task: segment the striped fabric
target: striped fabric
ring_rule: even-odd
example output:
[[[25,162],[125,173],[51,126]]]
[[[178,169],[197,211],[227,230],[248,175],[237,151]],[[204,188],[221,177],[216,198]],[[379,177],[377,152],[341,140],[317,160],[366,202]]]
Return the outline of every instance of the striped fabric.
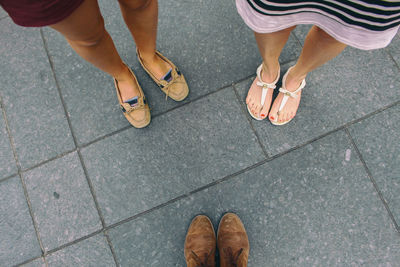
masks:
[[[346,26],[353,25],[372,31],[384,31],[396,27],[400,25],[400,0],[389,0],[385,1],[379,0],[333,0],[311,1],[289,0],[277,0],[273,1],[259,0],[246,0],[251,7],[257,12],[263,15],[272,16],[281,16],[304,13],[316,13],[330,18]]]

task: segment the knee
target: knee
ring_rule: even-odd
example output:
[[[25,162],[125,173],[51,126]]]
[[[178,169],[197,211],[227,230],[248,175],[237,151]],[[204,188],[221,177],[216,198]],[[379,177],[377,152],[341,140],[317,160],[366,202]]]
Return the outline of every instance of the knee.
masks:
[[[132,10],[138,11],[146,8],[153,0],[118,0],[120,4],[121,5]]]
[[[92,47],[97,45],[103,40],[107,33],[105,29],[103,17],[100,17],[98,22],[89,30],[87,31],[88,33],[84,35],[77,38],[72,39],[74,40],[69,39],[68,41],[74,43],[75,45],[87,47]]]

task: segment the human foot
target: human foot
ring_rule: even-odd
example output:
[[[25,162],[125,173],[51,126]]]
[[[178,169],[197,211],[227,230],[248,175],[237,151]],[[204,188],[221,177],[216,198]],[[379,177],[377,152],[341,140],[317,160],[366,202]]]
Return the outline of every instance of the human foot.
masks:
[[[247,107],[250,114],[254,119],[259,120],[263,120],[267,115],[270,108],[271,103],[272,99],[273,91],[276,87],[276,84],[279,79],[280,70],[279,63],[275,70],[269,71],[265,70],[264,64],[261,64],[257,70],[257,76],[254,80],[249,90],[246,100]]]
[[[292,76],[290,71],[294,68],[291,66],[285,74],[282,81],[282,88],[279,89],[280,92],[272,105],[271,110],[269,114],[269,118],[272,124],[277,125],[283,125],[287,123],[294,118],[298,109],[301,97],[301,91],[306,84],[304,77],[298,78]]]
[[[172,69],[172,66],[167,62],[160,57],[155,53],[150,55],[140,54],[140,58],[145,66],[158,80],[162,80],[167,73]]]
[[[157,58],[153,63],[152,68],[150,68],[148,63],[145,62],[138,50],[137,51],[138,58],[143,68],[153,80],[160,88],[166,95],[166,99],[169,97],[176,101],[181,101],[185,99],[189,93],[189,89],[184,76],[173,63],[159,52],[155,50],[155,54]],[[158,61],[159,63],[154,63],[154,62]],[[161,65],[160,60],[163,62]]]
[[[117,80],[119,91],[123,102],[125,102],[136,97],[140,95],[139,88],[138,88],[136,79],[131,73],[128,67],[124,64],[124,67],[122,72],[117,77],[113,77]]]
[[[114,84],[116,89],[117,97],[123,113],[125,117],[131,124],[133,126],[137,128],[141,128],[145,127],[149,124],[151,120],[151,116],[149,107],[143,92],[134,74],[129,67],[125,65],[129,72],[131,77],[130,80],[134,82],[134,87],[130,86],[128,91],[125,87],[125,102],[122,97],[121,83],[114,77]],[[125,80],[119,76],[117,77],[123,81],[129,81],[129,79]],[[137,93],[132,89],[135,88]]]

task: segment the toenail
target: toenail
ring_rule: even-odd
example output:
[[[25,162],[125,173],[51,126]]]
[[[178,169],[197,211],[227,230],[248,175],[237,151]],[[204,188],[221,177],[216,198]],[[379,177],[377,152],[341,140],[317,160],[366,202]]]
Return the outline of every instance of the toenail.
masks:
[[[275,118],[273,116],[269,117],[273,120],[275,120]]]
[[[265,117],[265,114],[261,114],[262,117]]]

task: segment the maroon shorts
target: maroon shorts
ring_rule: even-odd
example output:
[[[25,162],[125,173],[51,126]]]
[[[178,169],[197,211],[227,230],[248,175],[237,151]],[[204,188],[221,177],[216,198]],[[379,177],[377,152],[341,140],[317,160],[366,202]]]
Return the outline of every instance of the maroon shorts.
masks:
[[[21,26],[32,27],[37,27],[50,25],[61,21],[70,15],[84,0],[0,0],[0,4],[9,15],[15,23]]]

